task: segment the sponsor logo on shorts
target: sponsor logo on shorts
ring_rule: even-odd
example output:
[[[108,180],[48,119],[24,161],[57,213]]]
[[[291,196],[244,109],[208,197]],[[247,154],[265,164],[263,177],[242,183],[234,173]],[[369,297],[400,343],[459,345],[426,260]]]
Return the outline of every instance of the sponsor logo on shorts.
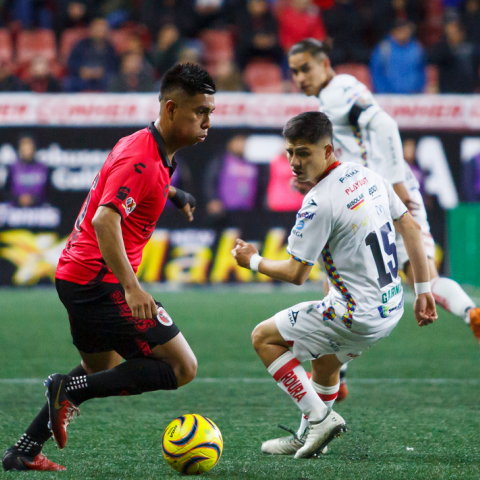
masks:
[[[311,220],[317,214],[313,212],[304,212],[302,213],[297,213],[297,218],[301,218]]]
[[[298,230],[302,230],[304,227],[305,223],[303,219],[301,220],[300,220],[296,223],[295,228]]]
[[[127,197],[130,190],[129,188],[125,186],[121,186],[118,190],[116,196],[116,198],[120,200],[120,201],[124,201]]]
[[[352,177],[359,173],[359,171],[358,170],[354,170],[350,172],[346,172],[345,175],[339,178],[339,181],[342,183],[347,179]]]
[[[318,206],[314,200],[315,199],[311,199],[307,204],[307,205]]]
[[[375,185],[374,185],[368,189],[368,191],[369,195],[373,196],[378,190],[378,187]]]
[[[296,374],[292,370],[285,375],[282,380],[283,385],[287,388],[288,393],[298,402],[300,402],[302,398],[307,394],[301,382],[298,378]]]
[[[348,352],[347,356],[353,359],[354,358],[358,357],[360,355],[349,353]]]
[[[384,304],[391,300],[393,297],[397,295],[403,291],[401,284],[399,284],[394,287],[393,287],[385,293],[382,294],[382,303]]]
[[[364,204],[364,196],[362,193],[360,196],[356,198],[352,201],[347,204],[347,208],[348,208],[353,211],[355,211],[362,207]]]
[[[351,192],[352,193],[362,186],[368,183],[368,179],[365,177],[356,182],[345,190],[345,194],[346,192],[349,196]]]
[[[393,312],[397,310],[400,310],[403,306],[403,295],[402,293],[402,297],[397,305],[393,306],[384,305],[377,307],[380,314],[381,318],[388,318],[389,315]]]
[[[294,229],[292,230],[292,234],[298,237],[303,238],[303,234]]]
[[[298,318],[299,311],[288,310],[288,317],[292,327],[294,327],[297,321],[297,316]]]
[[[126,212],[127,216],[132,213],[136,206],[136,203],[132,197],[128,197],[125,202],[125,204],[122,204],[122,205]]]
[[[165,326],[169,326],[173,324],[173,321],[163,307],[157,306],[157,313],[158,311],[157,317],[158,321],[164,325]]]

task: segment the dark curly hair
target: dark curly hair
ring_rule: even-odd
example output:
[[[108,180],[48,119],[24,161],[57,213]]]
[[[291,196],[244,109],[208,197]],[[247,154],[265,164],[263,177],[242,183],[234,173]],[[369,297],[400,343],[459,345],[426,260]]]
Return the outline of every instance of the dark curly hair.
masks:
[[[177,64],[169,69],[162,78],[160,88],[159,100],[161,101],[164,97],[166,93],[176,89],[181,89],[189,95],[193,96],[199,93],[208,94],[214,94],[216,91],[215,83],[207,71],[199,65],[191,63],[184,63],[182,64]]]

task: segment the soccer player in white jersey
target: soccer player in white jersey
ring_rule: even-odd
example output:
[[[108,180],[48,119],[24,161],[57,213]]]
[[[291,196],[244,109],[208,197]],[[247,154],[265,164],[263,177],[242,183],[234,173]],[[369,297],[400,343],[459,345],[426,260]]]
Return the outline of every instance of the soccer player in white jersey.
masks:
[[[278,261],[262,258],[254,246],[239,239],[233,253],[239,265],[280,280],[300,285],[307,279],[312,267],[317,260],[323,263],[328,274],[330,290],[325,299],[300,303],[257,325],[252,335],[253,345],[268,371],[309,420],[308,428],[300,438],[295,434],[283,440],[284,453],[295,454],[295,458],[311,457],[323,451],[328,443],[345,430],[345,420],[331,409],[339,387],[339,372],[341,367],[390,333],[402,316],[404,307],[402,286],[398,271],[395,231],[402,235],[411,263],[417,296],[414,307],[415,318],[420,326],[429,324],[437,318],[434,299],[430,289],[428,261],[425,252],[421,230],[388,182],[371,170],[352,162],[339,163],[333,152],[332,125],[327,116],[320,112],[306,112],[290,120],[284,130],[287,155],[294,175],[301,182],[310,181],[315,185],[306,195],[288,240],[289,260]],[[300,363],[308,360],[312,363],[312,382]],[[279,454],[270,450],[270,443],[280,444],[277,439],[263,443],[262,452]]]
[[[430,277],[433,294],[437,303],[450,312],[464,319],[465,323],[469,324],[476,338],[480,341],[480,310],[457,282],[438,275],[434,260],[435,247],[418,183],[403,157],[402,146],[397,124],[378,104],[366,86],[350,75],[336,75],[330,64],[328,56],[329,50],[326,45],[316,39],[305,39],[292,46],[288,54],[289,64],[296,85],[308,96],[318,96],[320,101],[320,110],[327,114],[333,125],[335,154],[341,162],[350,161],[364,165],[374,170],[391,183],[394,189],[422,229],[425,247],[429,261]],[[409,284],[413,287],[413,273],[402,238],[397,235],[397,249],[399,268],[405,273]],[[346,383],[341,390],[342,397],[346,396]]]

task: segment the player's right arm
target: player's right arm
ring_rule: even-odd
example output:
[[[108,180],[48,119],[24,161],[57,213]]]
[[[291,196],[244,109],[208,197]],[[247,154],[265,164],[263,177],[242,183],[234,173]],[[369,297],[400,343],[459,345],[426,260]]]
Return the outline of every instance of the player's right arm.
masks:
[[[121,227],[122,216],[115,210],[107,206],[99,206],[92,221],[92,225],[95,231],[100,251],[107,265],[124,288],[126,301],[132,312],[132,315],[141,319],[152,318],[157,315],[157,311],[155,302],[151,295],[144,291],[140,285],[126,254]]]

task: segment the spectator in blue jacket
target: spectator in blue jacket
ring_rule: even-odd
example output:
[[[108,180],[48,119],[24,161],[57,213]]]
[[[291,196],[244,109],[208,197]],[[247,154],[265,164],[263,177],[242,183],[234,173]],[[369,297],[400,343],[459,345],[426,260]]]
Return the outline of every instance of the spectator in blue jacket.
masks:
[[[413,25],[405,20],[397,20],[390,36],[383,40],[373,51],[370,65],[373,85],[375,92],[381,93],[409,94],[422,92],[425,86],[426,79],[425,72],[425,57],[423,48],[413,37]]]
[[[106,91],[108,84],[117,72],[118,64],[118,59],[113,46],[108,39],[109,29],[108,24],[105,19],[97,18],[92,21],[89,28],[89,37],[79,42],[72,51],[68,60],[68,67],[69,73],[65,82],[65,90],[74,92],[85,91]]]

